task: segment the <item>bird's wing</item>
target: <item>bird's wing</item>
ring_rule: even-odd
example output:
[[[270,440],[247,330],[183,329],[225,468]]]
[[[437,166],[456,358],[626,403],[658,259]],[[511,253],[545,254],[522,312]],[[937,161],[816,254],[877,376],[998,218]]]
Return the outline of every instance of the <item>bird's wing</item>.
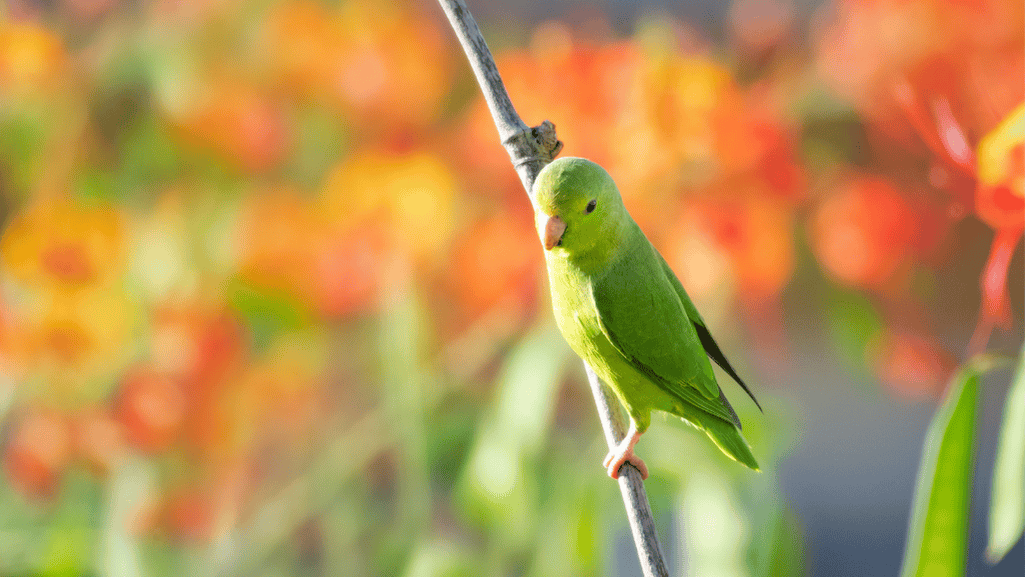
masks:
[[[741,386],[758,408],[762,410],[759,403],[751,391],[732,366],[709,331],[703,319],[684,289],[678,278],[661,255],[656,252],[664,272],[674,288],[687,313],[689,320],[693,324],[702,346],[709,357],[713,360]]]
[[[609,265],[609,269],[592,280],[591,291],[601,330],[613,345],[631,365],[668,393],[703,410],[739,426],[739,421],[722,396],[697,334],[682,304],[660,266],[657,254],[642,234],[638,240],[644,241]]]

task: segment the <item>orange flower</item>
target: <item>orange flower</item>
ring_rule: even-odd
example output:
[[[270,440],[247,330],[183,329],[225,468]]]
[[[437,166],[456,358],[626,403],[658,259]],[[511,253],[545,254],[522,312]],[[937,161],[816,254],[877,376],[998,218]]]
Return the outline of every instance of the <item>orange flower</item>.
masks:
[[[127,345],[136,321],[135,314],[138,304],[131,301],[125,293],[109,288],[69,292],[52,292],[24,302],[19,312],[23,315],[20,337],[26,344],[26,368],[52,388],[48,391],[37,392],[39,402],[60,406],[71,407],[94,403],[106,396],[114,382],[113,377],[133,351]]]
[[[26,347],[26,368],[40,372],[49,383],[62,387],[61,394],[52,398],[62,403],[73,404],[97,399],[107,391],[102,377],[113,373],[126,355],[125,343],[132,323],[133,304],[117,284],[122,275],[125,258],[123,217],[111,207],[84,203],[71,198],[45,198],[35,202],[14,217],[0,240],[0,255],[11,278],[27,290],[18,292],[19,337]]]
[[[931,337],[903,333],[887,330],[870,343],[866,351],[867,360],[883,383],[908,398],[933,398],[939,395],[957,363],[954,358]]]
[[[247,198],[239,223],[238,236],[241,251],[241,270],[261,287],[286,291],[299,295],[314,265],[317,253],[326,233],[327,222],[310,201],[301,197],[296,191],[281,189],[253,195]]]
[[[170,120],[184,141],[200,149],[210,151],[246,171],[259,172],[275,167],[286,154],[290,139],[288,125],[282,108],[267,95],[256,88],[238,80],[227,78],[215,78],[206,82],[203,89],[181,110],[169,111]]]
[[[979,0],[971,2],[954,2],[946,0],[847,0],[836,4],[836,13],[819,36],[818,69],[837,91],[851,99],[870,121],[870,126],[918,152],[925,146],[934,159],[970,176],[974,173],[974,155],[970,144],[1025,98],[1025,84],[1006,80],[1021,77],[1025,72],[1022,44],[1024,13],[1018,0]]]
[[[114,208],[106,206],[90,206],[76,200],[65,198],[40,199],[13,218],[0,240],[0,253],[7,268],[15,279],[36,287],[50,289],[71,290],[108,285],[121,275],[125,257],[123,218]]]
[[[224,401],[226,393],[242,372],[248,356],[244,335],[238,322],[218,302],[185,301],[166,303],[155,312],[153,323],[152,354],[152,366],[157,375],[165,375],[180,388],[185,409],[179,429],[187,443],[202,455],[221,454],[220,449],[227,440],[225,436]],[[178,406],[177,394],[172,391],[174,387],[165,382],[157,399],[172,408]]]
[[[55,34],[37,23],[26,21],[14,21],[7,19],[0,21],[0,95],[10,92],[47,88],[64,75],[67,64],[67,55],[61,39]]]
[[[433,21],[418,16],[404,3],[358,0],[344,3],[337,12],[328,12],[321,4],[307,1],[285,3],[269,17],[266,38],[271,66],[285,84],[303,95],[311,93],[340,106],[350,119],[369,127],[368,134],[386,132],[392,129],[424,126],[434,120],[451,85],[450,39],[437,28]]]
[[[226,397],[225,407],[230,413],[224,417],[230,422],[233,440],[236,447],[248,447],[255,440],[278,443],[296,440],[310,430],[320,412],[320,389],[327,360],[328,346],[325,332],[314,330],[282,335],[271,344],[263,358],[253,363],[234,385]]]
[[[452,268],[447,277],[452,292],[463,306],[467,317],[474,318],[487,311],[505,299],[513,298],[516,304],[532,302],[537,285],[537,276],[541,267],[541,249],[531,216],[524,210],[511,209],[476,222],[465,231],[458,242],[453,255]]]
[[[529,50],[507,51],[499,56],[498,65],[511,97],[526,122],[534,126],[547,118],[556,124],[560,138],[566,145],[562,155],[587,157],[601,164],[608,165],[610,146],[616,139],[612,135],[630,95],[629,88],[635,80],[641,54],[628,42],[593,44],[574,41],[570,32],[559,24],[547,23],[538,27]],[[497,141],[492,125],[489,140]]]
[[[1007,276],[1010,263],[1025,228],[1025,104],[1022,104],[994,130],[982,139],[978,147],[978,184],[976,192],[976,212],[983,221],[997,229],[990,255],[980,279],[982,304],[977,325],[969,346],[970,353],[983,350],[994,325],[1009,328],[1011,321],[1010,297],[1007,285]]]
[[[760,189],[756,194],[776,197],[795,203],[803,198],[805,185],[803,172],[796,157],[794,139],[783,124],[750,104],[729,70],[705,56],[668,53],[651,56],[644,63],[622,122],[613,143],[614,166],[623,176],[620,188],[636,219],[649,231],[664,226],[673,213],[674,193],[681,186],[695,190],[723,190],[735,186],[737,178]]]
[[[64,415],[46,410],[33,410],[21,416],[16,422],[4,455],[4,462],[7,473],[13,484],[26,494],[38,497],[49,497],[53,495],[64,471],[70,462],[71,452],[71,444],[68,421]]]
[[[128,453],[124,429],[121,424],[106,408],[97,406],[84,409],[75,416],[72,425],[73,438],[72,439],[76,455],[99,475],[106,475],[119,465]]]
[[[810,231],[813,248],[822,266],[833,276],[845,283],[866,288],[884,288],[910,263],[909,249],[914,245],[918,229],[918,214],[892,184],[881,178],[863,176],[851,179],[821,203],[810,220]]]
[[[368,225],[349,230],[331,232],[316,249],[310,268],[302,278],[301,287],[302,294],[315,305],[322,315],[331,318],[342,317],[370,309],[375,304],[382,273],[387,260],[387,243],[380,228]]]
[[[236,371],[244,357],[244,336],[238,322],[220,304],[200,301],[169,301],[157,307],[153,314],[150,350],[153,367],[159,372],[171,375],[183,385],[190,399],[197,395],[203,395],[214,389]]]
[[[1018,246],[1023,233],[1023,228],[1006,228],[998,230],[993,241],[989,257],[980,278],[980,287],[982,295],[982,302],[976,327],[968,346],[969,355],[984,351],[992,330],[996,325],[1008,330],[1011,325],[1011,311],[1010,296],[1007,284],[1007,275],[1012,257]]]
[[[1025,227],[1025,104],[1022,104],[997,127],[981,140],[978,146],[978,187],[976,193],[976,211],[981,219],[995,229],[1006,228],[1012,229]]]
[[[185,420],[187,409],[185,393],[178,382],[168,375],[159,373],[149,368],[142,367],[130,371],[122,383],[118,405],[118,417],[125,430],[128,439],[134,446],[143,451],[155,453],[168,449],[177,438]]]
[[[169,532],[171,537],[181,542],[196,544],[208,543],[215,535],[215,526],[217,507],[213,497],[210,493],[208,488],[196,486],[180,488],[165,498],[160,509],[159,517],[163,528]]]
[[[667,162],[699,174],[707,174],[708,168],[718,163],[723,148],[727,149],[738,160],[744,156],[739,147],[751,144],[733,133],[743,126],[743,118],[737,115],[741,110],[741,95],[730,72],[707,57],[670,52],[646,59],[634,90],[636,94],[627,110],[627,127],[619,154],[650,161],[662,157]]]
[[[336,167],[327,180],[322,195],[325,212],[334,227],[344,231],[363,226],[379,227],[395,247],[425,263],[435,261],[441,257],[452,235],[456,206],[457,183],[452,170],[439,156],[427,151],[419,151],[403,154],[377,150],[368,150],[352,156]]]
[[[630,42],[588,43],[575,40],[570,30],[555,21],[538,25],[528,49],[507,50],[497,55],[497,64],[511,98],[524,121],[531,126],[547,119],[555,123],[559,137],[567,145],[561,155],[587,157],[607,167],[619,176],[611,162],[617,140],[630,135],[616,133],[622,114],[626,108],[641,60],[641,52]],[[500,144],[495,127],[484,100],[477,98],[454,137],[452,156],[475,194],[510,198],[522,202],[524,189]],[[646,165],[631,157],[629,166]]]
[[[699,295],[707,294],[726,279],[720,260],[724,259],[729,272],[728,278],[733,279],[745,298],[760,301],[776,296],[789,281],[795,267],[793,240],[793,218],[789,206],[758,188],[744,192],[742,182],[725,187],[731,191],[731,195],[687,200],[681,218],[677,223],[668,241],[667,259],[681,277],[681,281],[689,288],[694,287]]]

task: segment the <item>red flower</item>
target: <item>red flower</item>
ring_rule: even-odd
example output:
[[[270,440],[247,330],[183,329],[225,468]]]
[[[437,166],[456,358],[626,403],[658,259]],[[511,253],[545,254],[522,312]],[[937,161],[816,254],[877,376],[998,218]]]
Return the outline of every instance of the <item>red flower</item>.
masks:
[[[168,375],[159,373],[149,369],[138,369],[129,374],[123,382],[118,410],[120,421],[124,425],[129,441],[139,449],[150,452],[159,452],[167,449],[177,439],[186,415],[186,397],[180,385]]]
[[[918,228],[918,214],[891,183],[879,177],[856,177],[822,202],[811,219],[811,232],[813,248],[822,266],[833,276],[844,283],[865,288],[884,288],[909,264],[909,249],[915,244]]]
[[[68,421],[65,416],[52,411],[38,410],[24,414],[16,423],[5,453],[4,463],[11,482],[26,494],[37,497],[49,497],[53,495],[62,475],[70,460],[71,452],[71,441]]]
[[[956,364],[952,356],[939,345],[934,338],[924,336],[891,331],[886,331],[866,351],[878,377],[887,385],[909,398],[934,397],[940,393]]]

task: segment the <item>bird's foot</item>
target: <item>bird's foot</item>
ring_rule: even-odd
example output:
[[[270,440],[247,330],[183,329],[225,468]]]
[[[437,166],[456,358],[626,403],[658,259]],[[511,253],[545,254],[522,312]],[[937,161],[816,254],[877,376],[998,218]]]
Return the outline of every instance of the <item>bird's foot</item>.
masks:
[[[617,446],[616,450],[609,452],[602,464],[609,472],[609,476],[613,479],[619,479],[619,468],[625,463],[630,463],[641,471],[641,479],[648,479],[648,467],[640,457],[633,453],[633,449],[628,449],[621,451]]]
[[[624,463],[630,462],[636,467],[642,476],[642,480],[648,478],[648,470],[644,462],[633,452],[633,448],[640,438],[641,434],[638,430],[636,421],[631,418],[630,428],[627,434],[614,449],[610,451],[603,461],[603,466],[607,468],[608,474],[612,479],[618,479],[620,469]]]

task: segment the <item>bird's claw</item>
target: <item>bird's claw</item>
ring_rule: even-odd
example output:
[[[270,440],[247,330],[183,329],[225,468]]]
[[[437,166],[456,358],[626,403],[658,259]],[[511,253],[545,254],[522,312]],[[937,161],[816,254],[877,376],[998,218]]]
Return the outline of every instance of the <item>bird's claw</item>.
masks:
[[[609,452],[603,461],[603,466],[607,468],[608,475],[613,479],[618,479],[620,475],[620,469],[622,465],[628,462],[634,465],[640,473],[643,481],[648,478],[648,470],[646,464],[633,451],[632,445],[624,443],[615,449]]]

